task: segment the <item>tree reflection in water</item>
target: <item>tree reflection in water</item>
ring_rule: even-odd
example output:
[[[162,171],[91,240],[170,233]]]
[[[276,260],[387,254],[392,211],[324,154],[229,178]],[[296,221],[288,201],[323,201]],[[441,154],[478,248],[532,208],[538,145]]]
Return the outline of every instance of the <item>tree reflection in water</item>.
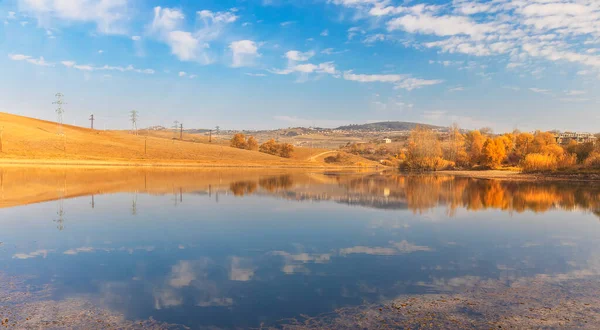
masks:
[[[258,193],[278,195],[289,199],[304,200],[330,200],[369,207],[384,208],[406,208],[416,213],[424,213],[435,207],[446,206],[449,217],[453,216],[458,209],[474,211],[493,209],[519,213],[527,211],[546,212],[553,209],[572,210],[585,210],[600,216],[600,186],[557,182],[540,182],[504,181],[456,177],[443,175],[412,175],[388,174],[373,174],[362,176],[338,176],[334,178],[339,191],[325,189],[325,185],[302,185],[302,189],[294,184],[293,177],[288,175],[261,178],[257,182],[245,180],[231,183],[230,189],[236,197]]]

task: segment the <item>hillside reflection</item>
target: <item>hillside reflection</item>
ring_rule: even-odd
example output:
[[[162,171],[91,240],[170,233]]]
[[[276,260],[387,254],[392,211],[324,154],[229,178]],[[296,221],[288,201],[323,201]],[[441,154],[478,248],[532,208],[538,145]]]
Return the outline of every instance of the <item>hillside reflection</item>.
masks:
[[[231,194],[236,197],[256,196],[281,198],[298,201],[327,201],[354,206],[394,210],[409,210],[418,214],[427,212],[433,208],[445,207],[449,216],[454,216],[459,209],[474,211],[493,209],[509,212],[546,212],[554,209],[588,211],[600,217],[600,185],[587,183],[507,181],[462,178],[445,175],[405,175],[394,172],[360,173],[343,173],[301,170],[229,169],[195,169],[83,168],[0,168],[0,207],[9,207],[49,201],[55,201],[84,196],[92,196],[92,208],[94,195],[121,193],[164,195],[175,195],[180,202],[183,194],[205,195],[218,201],[219,195]]]

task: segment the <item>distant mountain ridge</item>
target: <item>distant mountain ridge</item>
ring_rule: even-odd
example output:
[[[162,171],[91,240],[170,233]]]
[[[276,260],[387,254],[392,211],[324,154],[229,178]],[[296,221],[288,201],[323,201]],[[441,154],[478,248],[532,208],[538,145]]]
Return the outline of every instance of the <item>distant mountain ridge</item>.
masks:
[[[448,129],[445,127],[432,125],[419,123],[410,122],[392,121],[385,122],[381,122],[362,124],[355,124],[343,126],[336,128],[337,130],[356,131],[408,131],[413,129],[417,126],[433,129]]]

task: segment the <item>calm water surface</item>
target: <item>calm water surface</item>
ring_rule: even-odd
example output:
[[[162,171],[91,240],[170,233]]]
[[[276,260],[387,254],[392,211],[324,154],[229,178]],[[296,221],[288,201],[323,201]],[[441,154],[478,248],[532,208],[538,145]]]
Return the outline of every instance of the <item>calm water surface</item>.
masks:
[[[47,289],[46,301],[82,299],[132,320],[149,319],[192,327],[247,328],[305,315],[314,316],[344,307],[392,300],[400,296],[465,291],[489,280],[508,284],[542,276],[568,278],[595,277],[600,274],[600,187],[589,184],[506,182],[437,176],[405,176],[395,173],[340,173],[212,170],[199,172],[186,171],[46,170],[2,169],[2,190],[0,194],[0,272],[7,278],[22,278],[27,290]]]

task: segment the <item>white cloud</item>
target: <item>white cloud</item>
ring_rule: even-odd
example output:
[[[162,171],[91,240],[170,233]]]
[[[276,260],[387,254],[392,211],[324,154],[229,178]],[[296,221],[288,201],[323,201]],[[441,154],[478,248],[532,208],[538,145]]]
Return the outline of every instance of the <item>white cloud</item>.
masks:
[[[350,71],[345,71],[343,77],[346,80],[355,81],[363,83],[379,82],[388,83],[396,83],[401,81],[409,77],[408,75],[394,74],[375,74],[371,75],[365,74],[355,74]]]
[[[245,75],[256,77],[265,77],[266,75],[267,74],[259,73],[245,73]]]
[[[427,14],[421,15],[408,15],[393,19],[386,24],[389,31],[401,29],[413,33],[433,34],[440,36],[468,35],[481,37],[486,33],[492,31],[492,27],[485,24],[478,24],[467,17],[461,16],[434,16]]]
[[[375,43],[381,41],[385,41],[386,39],[386,35],[382,34],[373,34],[375,35],[370,35],[364,38],[363,41],[366,44],[370,44]]]
[[[172,31],[167,34],[166,42],[171,48],[171,53],[179,59],[183,61],[191,61],[199,59],[201,55],[201,49],[208,48],[207,45],[200,43],[200,40],[193,36],[192,33],[183,31]]]
[[[366,34],[366,31],[358,27],[352,27],[347,30],[348,35],[348,40],[351,40],[356,36],[360,34]]]
[[[348,50],[335,51],[335,49],[333,48],[328,48],[323,50],[320,52],[323,54],[329,55],[340,54],[347,52]]]
[[[291,25],[295,23],[294,21],[287,21],[280,23],[281,28],[282,27],[286,27]]]
[[[518,72],[536,75],[540,66],[523,65],[533,61],[568,62],[594,68],[597,72],[600,67],[600,55],[596,49],[590,47],[600,42],[600,2],[593,0],[495,0],[489,1],[457,0],[441,5],[431,5],[426,3],[410,6],[389,6],[393,1],[331,0],[330,3],[355,9],[358,13],[354,16],[356,21],[369,16],[375,16],[385,23],[388,31],[396,33],[425,34],[429,36],[418,38],[403,38],[403,44],[419,49],[425,48],[436,48],[446,53],[457,53],[476,56],[488,56],[505,55],[509,61],[506,69],[524,68]],[[347,31],[349,39],[366,32],[363,28],[356,26]]]
[[[94,23],[98,32],[105,34],[122,34],[126,33],[126,24],[129,19],[129,1],[123,0],[87,0],[83,1],[47,0],[18,0],[18,4],[19,10],[37,19],[39,25],[47,27],[51,25],[67,22]]]
[[[214,12],[207,10],[197,11],[198,16],[205,21],[205,24],[209,24],[214,22],[221,23],[232,23],[236,21],[239,17],[232,12],[231,11],[227,12]]]
[[[345,71],[343,77],[345,80],[361,82],[362,83],[371,83],[375,82],[386,83],[391,83],[395,85],[394,89],[405,89],[409,91],[427,86],[429,86],[443,83],[443,80],[429,80],[411,77],[410,75],[394,74],[376,74],[372,75],[364,74],[355,74],[350,71]]]
[[[34,58],[30,56],[21,54],[9,54],[9,56],[8,56],[11,60],[18,61],[25,61],[32,64],[39,66],[54,66],[54,64],[53,63],[49,63],[45,61],[44,57]]]
[[[536,88],[529,88],[529,90],[535,92],[535,93],[548,94],[550,91],[546,89]]]
[[[89,71],[87,72],[96,71],[112,71],[129,72],[133,72],[147,74],[154,74],[156,70],[150,69],[138,69],[131,65],[126,66],[128,67],[117,66],[113,66],[105,65],[100,67],[96,67],[92,65],[82,65],[78,64],[74,61],[70,61],[66,60],[67,61],[61,61],[61,64],[68,68],[76,69],[82,71]]]
[[[583,95],[587,93],[586,91],[580,90],[571,90],[569,91],[565,91],[565,92],[568,96],[572,96]]]
[[[9,54],[9,58],[12,60],[19,61],[25,60],[31,58],[31,56],[20,54]]]
[[[403,7],[383,6],[378,5],[370,9],[369,14],[369,15],[374,16],[381,16],[396,15],[407,11],[408,9]]]
[[[508,63],[506,67],[508,69],[513,69],[523,66],[523,63],[519,63],[511,62],[512,63]]]
[[[458,86],[460,87],[456,87],[448,89],[449,92],[451,92],[464,91],[465,89],[464,87]]]
[[[430,86],[440,84],[444,82],[445,81],[437,79],[431,80],[422,79],[416,78],[408,78],[396,84],[395,89],[404,89],[410,91],[421,88],[426,86]]]
[[[6,19],[11,20],[15,20],[16,18],[16,12],[12,11],[9,11],[6,17]]]
[[[165,31],[170,31],[178,29],[185,17],[182,11],[178,9],[168,8],[163,8],[159,6],[154,7],[154,16],[153,20],[151,24],[151,30],[156,32]]]
[[[214,12],[207,10],[198,11],[196,14],[197,20],[201,21],[200,27],[192,31],[185,31],[182,26],[185,18],[183,13],[180,9],[172,8],[163,8],[159,6],[154,8],[154,18],[150,26],[150,32],[157,38],[170,46],[172,54],[182,61],[191,61],[198,62],[202,64],[210,64],[215,60],[207,53],[210,48],[210,43],[218,39],[221,35],[226,25],[235,22],[238,18],[234,10],[223,12]]]
[[[187,73],[182,71],[181,70],[178,74],[179,77],[183,77],[187,75]]]
[[[141,40],[141,36],[133,36],[130,38],[134,41],[138,41]]]
[[[288,60],[293,61],[307,61],[315,55],[314,51],[303,52],[305,53],[296,50],[292,50],[287,52],[286,52],[285,56]]]
[[[321,74],[327,74],[334,75],[338,73],[333,62],[325,62],[317,65],[312,63],[300,64],[294,64],[285,69],[281,70],[273,69],[275,70],[270,70],[270,72],[281,75],[287,75],[293,73],[298,73],[306,75],[314,73]]]
[[[233,56],[232,63],[232,67],[239,67],[250,66],[254,64],[254,60],[258,57],[260,57],[260,53],[258,53],[258,46],[256,42],[249,40],[238,40],[240,41],[235,41],[230,44],[229,47],[232,52]]]
[[[102,54],[105,52],[102,50],[98,50],[98,54]]]
[[[324,30],[319,34],[324,37],[325,37],[329,35],[329,30],[326,29]]]

